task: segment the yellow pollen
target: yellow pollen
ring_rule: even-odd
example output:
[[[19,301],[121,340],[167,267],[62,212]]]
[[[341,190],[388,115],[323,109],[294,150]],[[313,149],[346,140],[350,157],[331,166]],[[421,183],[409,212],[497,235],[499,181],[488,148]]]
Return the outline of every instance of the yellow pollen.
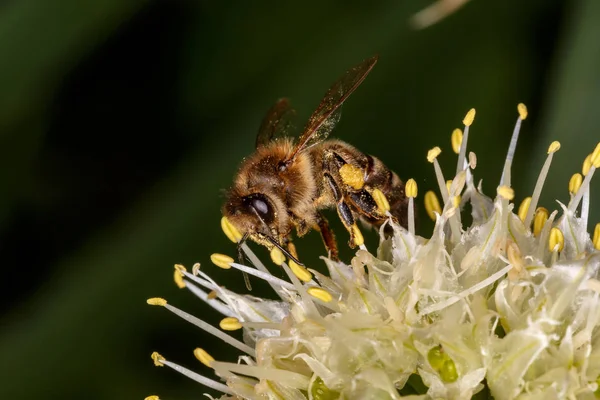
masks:
[[[461,196],[459,195],[455,196],[453,196],[451,200],[452,200],[452,203],[453,207],[458,209],[460,205],[461,200]]]
[[[573,195],[574,195],[578,192],[580,187],[581,187],[583,179],[582,175],[578,173],[574,173],[576,174],[573,174],[569,182],[569,192]]]
[[[177,286],[177,287],[181,289],[186,287],[185,281],[184,281],[183,277],[184,277],[183,273],[176,269],[174,272],[174,281]]]
[[[405,189],[406,196],[410,198],[414,198],[417,197],[418,192],[418,188],[417,184],[415,180],[411,178],[406,182]]]
[[[242,325],[238,318],[232,317],[225,317],[227,318],[223,318],[220,322],[219,325],[222,330],[229,331],[233,331],[238,330],[242,328]]]
[[[453,181],[451,180],[447,180],[446,183],[446,187],[449,194],[450,194],[451,190],[450,191],[451,187]]]
[[[326,303],[331,302],[333,298],[331,294],[326,290],[322,288],[318,287],[311,287],[307,289],[307,293],[313,297]]]
[[[592,154],[589,154],[585,159],[583,163],[582,169],[582,173],[584,177],[585,176],[589,173],[589,171],[592,165]]]
[[[538,207],[536,210],[534,219],[533,224],[533,232],[536,237],[540,234],[545,224],[549,217],[549,214],[547,209],[543,207]]]
[[[473,108],[469,110],[463,120],[463,124],[466,126],[471,126],[473,122],[475,117],[476,112],[477,111]]]
[[[212,263],[219,267],[223,269],[229,269],[231,268],[230,263],[234,263],[234,259],[229,256],[223,254],[217,253],[213,253],[210,257]]]
[[[553,141],[550,145],[547,152],[549,154],[557,152],[560,148],[561,147],[560,142],[556,141]]]
[[[183,265],[179,264],[175,264],[174,266],[175,270],[181,272],[182,274],[188,271],[186,269]]]
[[[353,224],[351,228],[352,230],[354,241],[354,242],[356,246],[360,246],[364,244],[364,238],[360,230],[356,224]]]
[[[514,197],[514,191],[511,187],[505,186],[499,186],[497,189],[497,194],[504,198],[505,199],[511,201]]]
[[[519,207],[518,211],[518,215],[521,220],[521,221],[525,221],[526,216],[530,206],[532,198],[530,197],[526,197],[522,202]]]
[[[286,259],[282,251],[276,247],[273,247],[270,252],[270,255],[272,260],[276,265],[281,266],[286,260]]]
[[[159,397],[160,396],[155,395],[151,395],[144,398],[146,399],[143,400],[160,400]]]
[[[339,169],[339,173],[343,183],[351,187],[356,190],[362,189],[364,185],[364,172],[359,168],[353,165],[349,164],[345,164]]]
[[[451,143],[453,151],[457,154],[459,154],[463,138],[463,133],[460,129],[456,128],[452,133],[451,138]]]
[[[594,230],[593,239],[593,244],[595,248],[595,249],[600,250],[600,223],[597,223]]]
[[[591,159],[590,160],[592,164],[595,168],[600,168],[600,144],[599,142],[591,155]]]
[[[304,282],[310,282],[312,279],[312,274],[305,268],[292,261],[290,261],[289,267],[293,274],[299,279]]]
[[[196,276],[199,274],[200,268],[201,267],[200,263],[195,263],[192,268],[192,273],[195,277]]]
[[[558,251],[559,252],[563,250],[564,246],[564,236],[562,232],[559,228],[555,227],[554,227],[550,230],[549,241],[549,250],[553,252]]]
[[[390,211],[390,206],[388,201],[385,195],[382,191],[378,189],[374,189],[372,193],[372,195],[380,211],[384,214],[389,211]]]
[[[241,240],[243,236],[239,231],[226,217],[222,217],[221,222],[221,227],[226,236],[232,241],[232,242],[237,243]]]
[[[211,368],[211,364],[216,360],[202,348],[195,348],[193,352],[194,356],[203,364],[208,367]]]
[[[526,106],[522,103],[519,103],[517,107],[518,112],[521,119],[521,120],[525,120],[526,119],[528,115],[528,111]]]
[[[155,306],[164,306],[168,303],[167,302],[165,299],[158,297],[154,297],[156,298],[151,298],[147,299],[147,304]]]
[[[153,352],[151,355],[152,360],[154,361],[154,365],[157,366],[162,367],[164,366],[163,362],[166,361],[164,357],[157,352]]]
[[[428,162],[433,163],[436,158],[441,154],[441,150],[440,147],[437,146],[428,151],[427,158]]]
[[[437,219],[435,213],[441,214],[442,210],[437,196],[434,191],[428,191],[425,195],[424,202],[426,211],[431,220],[434,221]]]
[[[469,155],[469,166],[471,169],[475,169],[477,164],[477,157],[475,153],[474,152],[470,152]]]

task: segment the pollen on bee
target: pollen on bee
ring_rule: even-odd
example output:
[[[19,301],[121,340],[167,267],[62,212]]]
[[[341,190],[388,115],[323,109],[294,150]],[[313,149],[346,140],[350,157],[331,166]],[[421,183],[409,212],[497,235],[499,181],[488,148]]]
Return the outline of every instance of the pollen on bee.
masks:
[[[356,224],[355,224],[353,225],[352,226],[352,230],[353,234],[354,242],[356,246],[360,246],[364,244],[364,238],[360,230]]]
[[[339,169],[339,173],[343,183],[351,187],[356,190],[362,189],[364,185],[364,172],[359,168],[353,165],[349,164],[345,164]]]

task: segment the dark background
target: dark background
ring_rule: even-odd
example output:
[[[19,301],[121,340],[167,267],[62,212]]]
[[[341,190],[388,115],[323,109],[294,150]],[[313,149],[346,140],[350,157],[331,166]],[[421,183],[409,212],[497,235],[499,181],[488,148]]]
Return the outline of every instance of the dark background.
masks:
[[[524,101],[529,108],[513,170],[517,201],[530,194],[551,140],[562,141],[545,188],[542,204],[554,210],[554,198],[568,201],[567,182],[600,138],[600,3],[596,0],[474,0],[440,23],[424,30],[411,29],[409,18],[430,3],[422,0],[265,2],[148,0],[5,1],[0,7],[0,245],[2,303],[0,307],[0,398],[138,399],[157,393],[164,399],[200,398],[204,388],[172,371],[153,367],[149,356],[153,350],[211,377],[212,373],[193,358],[192,349],[202,345],[218,358],[235,362],[235,354],[167,311],[145,305],[147,297],[164,296],[173,304],[215,323],[220,317],[172,283],[172,264],[198,262],[223,285],[245,291],[240,274],[218,270],[208,260],[213,251],[235,255],[235,248],[219,230],[221,190],[228,186],[241,158],[253,150],[255,132],[266,109],[280,96],[289,96],[298,111],[301,126],[328,88],[347,68],[378,52],[381,61],[344,107],[344,117],[333,134],[378,157],[405,179],[416,178],[421,196],[436,185],[432,167],[425,161],[426,150],[438,144],[444,149],[440,159],[448,179],[456,161],[448,137],[470,107],[478,109],[468,147],[478,154],[477,176],[484,179],[484,192],[494,194],[516,115],[516,104]],[[314,268],[322,268],[320,238],[314,233],[296,243],[304,261]],[[593,206],[589,229],[600,219],[600,210]],[[428,236],[432,226],[423,216],[420,232]],[[598,199],[600,184],[594,183],[591,199]],[[374,248],[375,236],[370,234],[367,242]]]

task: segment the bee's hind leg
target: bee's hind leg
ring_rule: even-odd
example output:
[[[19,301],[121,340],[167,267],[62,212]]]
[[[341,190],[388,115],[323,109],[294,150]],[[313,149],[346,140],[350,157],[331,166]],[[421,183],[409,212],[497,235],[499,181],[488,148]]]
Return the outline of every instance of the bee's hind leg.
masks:
[[[363,238],[359,239],[357,235],[362,236],[356,225],[354,216],[348,203],[344,199],[342,192],[332,176],[328,173],[324,174],[325,179],[330,187],[335,199],[337,203],[337,209],[340,219],[350,235],[349,245],[351,248],[355,248]]]
[[[327,220],[321,213],[317,213],[317,224],[315,227],[320,233],[325,247],[328,253],[328,257],[332,260],[339,261],[339,254],[336,240],[335,235],[332,229],[331,229]]]

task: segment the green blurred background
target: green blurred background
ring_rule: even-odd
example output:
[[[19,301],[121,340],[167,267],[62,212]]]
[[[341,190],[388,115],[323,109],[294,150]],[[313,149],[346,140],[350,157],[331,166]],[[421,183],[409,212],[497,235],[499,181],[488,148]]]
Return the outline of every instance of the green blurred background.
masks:
[[[193,358],[192,349],[202,345],[218,358],[235,362],[235,354],[177,317],[144,303],[147,297],[159,296],[214,323],[220,317],[172,283],[172,264],[200,262],[222,285],[244,291],[241,275],[211,266],[208,256],[215,251],[235,255],[235,247],[222,234],[219,225],[222,190],[228,186],[241,158],[252,151],[255,133],[265,111],[278,97],[289,96],[298,110],[300,126],[317,105],[327,88],[349,67],[378,52],[381,61],[344,107],[343,119],[333,134],[382,159],[403,178],[415,177],[421,193],[436,186],[432,169],[425,159],[426,150],[438,144],[445,150],[440,159],[448,177],[455,164],[448,137],[470,107],[478,109],[469,144],[480,160],[476,171],[487,193],[494,193],[515,119],[517,102],[526,102],[531,115],[524,125],[514,170],[517,202],[530,193],[551,140],[562,141],[541,204],[555,209],[554,198],[567,201],[567,181],[599,139],[600,111],[600,3],[596,0],[472,1],[456,13],[424,31],[410,28],[409,17],[431,3],[421,0],[264,2],[151,0],[43,1],[5,1],[0,8],[0,248],[4,301],[0,309],[0,397],[18,399],[42,398],[137,399],[156,393],[164,399],[200,398],[204,388],[172,371],[153,367],[149,355],[154,350],[202,373],[213,375]],[[296,243],[304,261],[311,267],[322,268],[320,237],[314,233]],[[426,236],[432,225],[423,216],[420,231]],[[600,208],[594,207],[589,225],[600,220]],[[595,182],[592,199],[600,199],[600,184]],[[262,294],[259,282],[253,294]],[[376,237],[367,237],[372,248]]]

